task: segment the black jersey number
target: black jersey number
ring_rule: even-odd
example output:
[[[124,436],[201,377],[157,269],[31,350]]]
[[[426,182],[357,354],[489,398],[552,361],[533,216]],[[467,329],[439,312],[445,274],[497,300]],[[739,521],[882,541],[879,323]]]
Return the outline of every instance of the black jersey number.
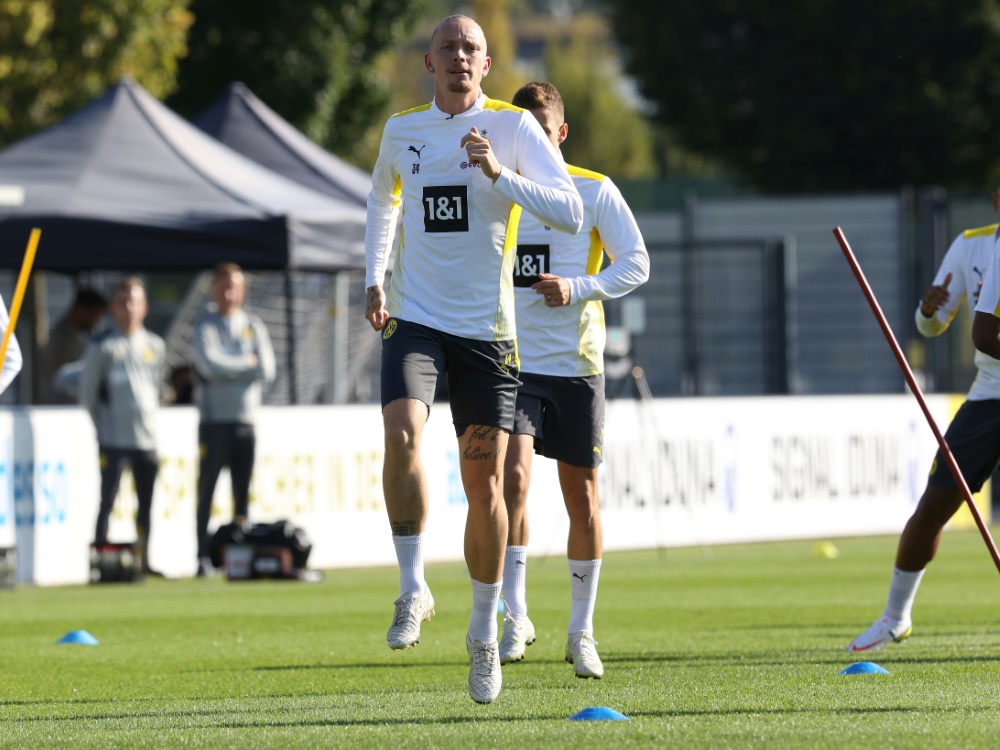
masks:
[[[550,249],[548,244],[518,244],[513,277],[515,287],[529,287],[538,282],[540,273],[550,273]]]
[[[468,187],[464,185],[454,185],[452,186],[424,186],[423,191],[424,225],[427,233],[457,232],[469,232],[468,203]]]

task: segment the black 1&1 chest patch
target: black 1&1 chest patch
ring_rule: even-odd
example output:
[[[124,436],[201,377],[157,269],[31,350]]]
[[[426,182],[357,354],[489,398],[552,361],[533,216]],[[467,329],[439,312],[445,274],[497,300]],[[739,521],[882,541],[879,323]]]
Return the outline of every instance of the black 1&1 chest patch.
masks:
[[[546,244],[518,244],[513,275],[514,287],[519,288],[529,287],[538,282],[540,273],[550,273],[550,247]]]
[[[448,186],[424,186],[423,191],[424,225],[425,231],[429,233],[458,232],[469,232],[468,207],[468,187],[464,185],[450,185]]]

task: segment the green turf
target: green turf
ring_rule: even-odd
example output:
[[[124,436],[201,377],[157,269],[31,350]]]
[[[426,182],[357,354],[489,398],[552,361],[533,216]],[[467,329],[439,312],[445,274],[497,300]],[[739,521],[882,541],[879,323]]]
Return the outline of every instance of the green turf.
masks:
[[[996,747],[1000,730],[1000,579],[977,533],[947,533],[915,607],[915,635],[910,641],[865,658],[845,655],[844,646],[882,611],[895,544],[892,538],[837,540],[838,558],[818,556],[812,542],[715,547],[708,558],[698,549],[608,554],[603,568],[596,630],[607,674],[603,681],[578,680],[562,657],[569,600],[565,561],[555,558],[529,560],[529,602],[539,638],[524,662],[504,668],[504,692],[490,707],[471,703],[465,688],[468,667],[463,645],[471,596],[463,565],[433,565],[427,570],[439,611],[416,649],[392,653],[384,644],[395,592],[395,570],[330,571],[321,583],[228,583],[220,579],[0,591],[0,747],[569,747]],[[627,722],[572,722],[567,717],[588,706],[609,706],[631,717]],[[840,676],[840,669],[867,658],[885,666],[891,675]],[[100,640],[99,646],[56,645],[58,637],[83,628]]]

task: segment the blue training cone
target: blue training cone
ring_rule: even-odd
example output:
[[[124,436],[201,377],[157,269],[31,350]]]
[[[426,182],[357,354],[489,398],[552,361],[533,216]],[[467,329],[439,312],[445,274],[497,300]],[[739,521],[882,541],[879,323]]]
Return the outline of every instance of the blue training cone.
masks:
[[[872,662],[857,662],[840,671],[840,675],[871,674],[890,674],[887,670]]]
[[[75,630],[69,632],[57,641],[57,643],[64,644],[98,645],[98,640],[85,630]]]
[[[580,721],[612,721],[631,720],[627,716],[608,707],[588,707],[571,716],[569,720]]]

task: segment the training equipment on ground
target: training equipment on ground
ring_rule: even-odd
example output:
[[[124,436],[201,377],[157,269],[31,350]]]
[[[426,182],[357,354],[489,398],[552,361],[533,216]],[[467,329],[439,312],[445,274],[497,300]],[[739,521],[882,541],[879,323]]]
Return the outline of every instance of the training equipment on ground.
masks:
[[[565,651],[565,660],[573,665],[577,677],[601,679],[604,673],[603,664],[596,650],[597,642],[585,631],[569,634]]]
[[[303,579],[312,545],[304,530],[285,520],[268,523],[253,524],[245,519],[220,526],[213,535],[209,544],[209,560],[215,568],[224,570],[230,580],[269,578]]]
[[[428,588],[420,595],[405,594],[397,599],[394,603],[395,609],[393,621],[387,633],[387,643],[392,650],[404,650],[419,643],[421,623],[430,620],[435,613],[435,604],[433,596]]]
[[[631,720],[627,716],[609,707],[588,707],[569,717],[572,721],[614,721]]]
[[[504,665],[522,660],[525,655],[526,647],[536,642],[535,628],[526,615],[511,615],[505,611],[502,636],[500,642],[500,663]]]
[[[90,545],[90,583],[139,583],[143,581],[145,572],[144,559],[145,549],[138,542],[118,543],[107,543]]]
[[[98,640],[85,630],[76,630],[68,632],[56,642],[59,644],[91,645],[98,645]]]
[[[9,321],[0,344],[0,368],[5,360],[10,338],[15,328],[19,315],[41,234],[41,229],[33,228],[30,233],[28,243],[16,285],[11,307],[8,313]]]
[[[840,675],[875,674],[890,674],[887,670],[872,662],[857,662],[840,671]]]
[[[927,406],[921,390],[864,274],[853,253],[841,228],[837,227],[833,232],[872,310],[914,396],[917,400],[947,462],[953,478],[960,489],[993,560],[1000,573],[1000,554],[976,506],[970,490],[945,440]]]
[[[848,653],[865,652],[872,652],[877,651],[892,643],[898,643],[908,638],[912,633],[912,621],[897,621],[886,617],[882,617],[877,620],[865,631],[854,639],[846,649]]]
[[[483,704],[490,703],[496,700],[502,685],[502,674],[499,656],[499,647],[497,642],[484,643],[467,636],[467,650],[470,661],[470,668],[468,686],[470,695],[475,702]]]

